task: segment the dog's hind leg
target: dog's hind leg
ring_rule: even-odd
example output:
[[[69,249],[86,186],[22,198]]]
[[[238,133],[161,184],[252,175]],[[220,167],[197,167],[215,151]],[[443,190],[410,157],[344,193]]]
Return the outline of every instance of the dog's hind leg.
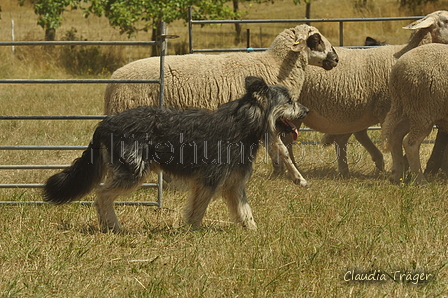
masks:
[[[207,208],[216,190],[210,187],[207,187],[202,184],[197,182],[193,182],[189,199],[186,206],[184,210],[184,217],[186,222],[191,225],[194,229],[198,229],[200,227]]]
[[[97,190],[97,198],[94,203],[97,211],[100,228],[102,232],[106,232],[111,231],[115,233],[121,232],[122,228],[119,222],[114,209],[114,202],[117,197],[127,195],[137,188],[141,183],[141,179],[137,181],[135,179],[131,174],[128,175],[113,175],[112,177],[108,176],[103,186]]]
[[[223,197],[227,204],[230,213],[232,218],[236,222],[241,223],[243,226],[253,230],[257,230],[257,226],[253,218],[252,210],[247,200],[246,194],[245,185],[247,179],[240,177],[235,177],[235,178],[227,180],[223,187],[222,193]]]

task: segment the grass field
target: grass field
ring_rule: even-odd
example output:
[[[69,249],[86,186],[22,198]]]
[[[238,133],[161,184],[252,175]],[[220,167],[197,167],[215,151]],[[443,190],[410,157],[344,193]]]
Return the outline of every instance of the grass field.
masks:
[[[271,166],[264,150],[259,154],[247,191],[258,227],[258,231],[248,231],[230,222],[225,205],[220,198],[211,204],[201,229],[195,232],[184,225],[181,216],[186,194],[165,186],[164,208],[117,206],[117,214],[127,232],[119,235],[98,232],[95,210],[89,206],[74,204],[61,206],[39,205],[0,205],[0,297],[357,297],[448,297],[448,210],[446,177],[442,174],[432,177],[428,186],[392,185],[387,181],[387,173],[377,173],[367,153],[355,140],[349,146],[351,178],[343,179],[337,175],[334,150],[304,143],[320,140],[321,133],[302,132],[295,151],[302,172],[311,185],[307,190],[295,185],[286,177],[270,180]],[[0,89],[1,115],[31,114],[102,114],[104,85],[27,85],[1,84]],[[97,121],[2,121],[0,125],[0,145],[87,145]],[[9,47],[0,50],[0,78],[70,78],[74,76],[51,61],[53,52],[39,48],[19,51],[14,58]],[[19,8],[12,0],[3,1],[0,40],[10,40],[10,20],[15,19],[17,40],[42,39],[44,33],[35,24],[36,19],[30,7]],[[344,0],[336,8],[328,1],[316,1],[314,5],[315,18],[410,15],[396,8],[396,1],[376,1],[368,11],[356,12],[351,9],[353,1]],[[81,152],[65,151],[1,151],[1,164],[69,164]],[[346,27],[347,45],[361,44],[367,35],[394,43],[405,42],[408,33],[390,24],[353,24]],[[74,12],[65,14],[67,20],[60,32],[76,28],[78,33],[89,40],[126,39],[107,27],[106,20],[95,18],[85,21]],[[288,7],[289,1],[276,1],[274,5],[253,6],[248,18],[303,18],[303,6]],[[231,27],[197,28],[198,47],[234,47]],[[41,183],[55,171],[0,170],[1,183]],[[0,201],[41,201],[40,190],[0,189]],[[281,29],[255,27],[254,46],[268,46],[271,40]],[[152,188],[138,191],[126,200],[154,200],[157,194]],[[144,55],[145,49],[126,48],[122,51],[126,61],[137,59]],[[421,15],[446,7],[446,1],[440,1],[415,13]],[[338,43],[337,28],[322,26],[333,43]],[[422,149],[423,165],[429,156],[432,144],[424,144]],[[173,24],[169,33],[186,32],[183,24]],[[371,131],[372,140],[379,141],[379,131]],[[387,169],[391,164],[390,155],[385,153]],[[181,33],[180,44],[188,39]],[[137,39],[148,38],[143,33]],[[85,200],[94,200],[93,194]],[[360,277],[372,280],[359,281]]]

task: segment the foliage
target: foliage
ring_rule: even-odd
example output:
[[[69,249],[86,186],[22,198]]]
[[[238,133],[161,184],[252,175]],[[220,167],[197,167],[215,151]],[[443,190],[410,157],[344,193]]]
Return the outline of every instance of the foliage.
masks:
[[[71,9],[75,9],[78,7],[80,0],[61,0],[57,1],[49,0],[30,0],[34,6],[34,10],[35,14],[39,16],[37,24],[46,30],[46,39],[54,40],[54,31],[61,26],[62,20],[62,14],[69,6]],[[25,4],[26,0],[18,0],[20,5],[22,6]],[[52,37],[48,37],[51,31]]]
[[[112,26],[119,29],[121,34],[125,33],[131,36],[140,31],[146,31],[155,29],[160,22],[171,23],[176,20],[182,19],[186,21],[188,18],[188,7],[193,5],[193,18],[217,19],[233,18],[239,14],[233,11],[230,6],[225,5],[226,1],[222,0],[215,1],[207,0],[134,0],[130,1],[124,0],[92,0],[89,7],[84,11],[86,16],[93,14],[99,16],[106,16]]]

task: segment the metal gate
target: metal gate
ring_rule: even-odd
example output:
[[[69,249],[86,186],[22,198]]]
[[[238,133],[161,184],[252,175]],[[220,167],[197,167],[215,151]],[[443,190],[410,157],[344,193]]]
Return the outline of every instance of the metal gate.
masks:
[[[145,45],[149,46],[154,45],[158,46],[160,50],[160,76],[156,79],[0,79],[0,84],[64,84],[115,83],[148,83],[159,84],[160,90],[159,106],[164,107],[164,61],[166,53],[167,43],[167,39],[174,38],[178,36],[166,35],[166,25],[162,22],[161,31],[158,41],[26,41],[0,42],[0,46],[23,46],[46,45]],[[18,120],[50,120],[54,121],[75,120],[101,120],[105,118],[105,115],[6,115],[0,115],[0,120],[7,120],[11,121]],[[157,188],[157,201],[135,201],[115,202],[115,204],[126,205],[141,205],[162,207],[162,173],[159,173],[157,182],[151,183],[144,183],[141,187],[152,187]],[[12,146],[0,146],[0,150],[85,150],[88,146],[37,146],[16,145]],[[0,165],[0,170],[59,169],[64,169],[70,165]],[[23,184],[0,184],[0,188],[42,188],[45,184],[36,184],[27,183]],[[39,201],[0,201],[0,204],[42,204],[45,202]],[[92,204],[92,201],[78,201],[82,204]]]

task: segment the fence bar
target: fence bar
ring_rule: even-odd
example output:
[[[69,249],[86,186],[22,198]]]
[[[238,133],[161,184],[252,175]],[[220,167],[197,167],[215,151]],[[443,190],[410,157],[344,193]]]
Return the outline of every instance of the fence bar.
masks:
[[[0,83],[15,84],[25,84],[29,83],[34,84],[46,84],[50,83],[55,84],[75,84],[98,83],[102,83],[100,84],[109,83],[160,83],[160,79],[0,79]]]
[[[64,169],[70,166],[71,165],[0,165],[0,169],[6,170],[11,169],[11,170],[22,169],[26,170],[39,169]]]
[[[191,20],[191,24],[223,24],[246,23],[309,23],[338,22],[360,22],[383,21],[392,21],[413,20],[417,20],[422,18],[425,16],[411,16],[407,17],[388,17],[366,18],[344,18],[322,19],[265,19],[243,20]]]
[[[104,119],[108,115],[0,115],[0,120],[100,120]]]
[[[46,185],[45,184],[39,183],[26,183],[24,184],[0,184],[0,188],[42,188]],[[157,183],[144,183],[139,187],[144,188],[152,188],[157,187],[160,185]],[[102,185],[104,184],[99,184]]]
[[[11,145],[9,146],[0,146],[0,150],[86,150],[88,146],[51,146],[31,145]]]
[[[159,206],[157,202],[141,201],[142,202],[136,201],[115,201],[114,203],[115,205],[128,206]],[[0,205],[10,205],[15,206],[28,204],[33,205],[48,205],[49,203],[41,201],[0,201]],[[93,201],[74,201],[70,203],[72,204],[91,205],[95,202]]]
[[[157,45],[161,44],[161,41],[44,41],[46,42],[40,41],[0,41],[0,46],[14,46],[19,45],[26,46],[49,45],[106,45]]]

